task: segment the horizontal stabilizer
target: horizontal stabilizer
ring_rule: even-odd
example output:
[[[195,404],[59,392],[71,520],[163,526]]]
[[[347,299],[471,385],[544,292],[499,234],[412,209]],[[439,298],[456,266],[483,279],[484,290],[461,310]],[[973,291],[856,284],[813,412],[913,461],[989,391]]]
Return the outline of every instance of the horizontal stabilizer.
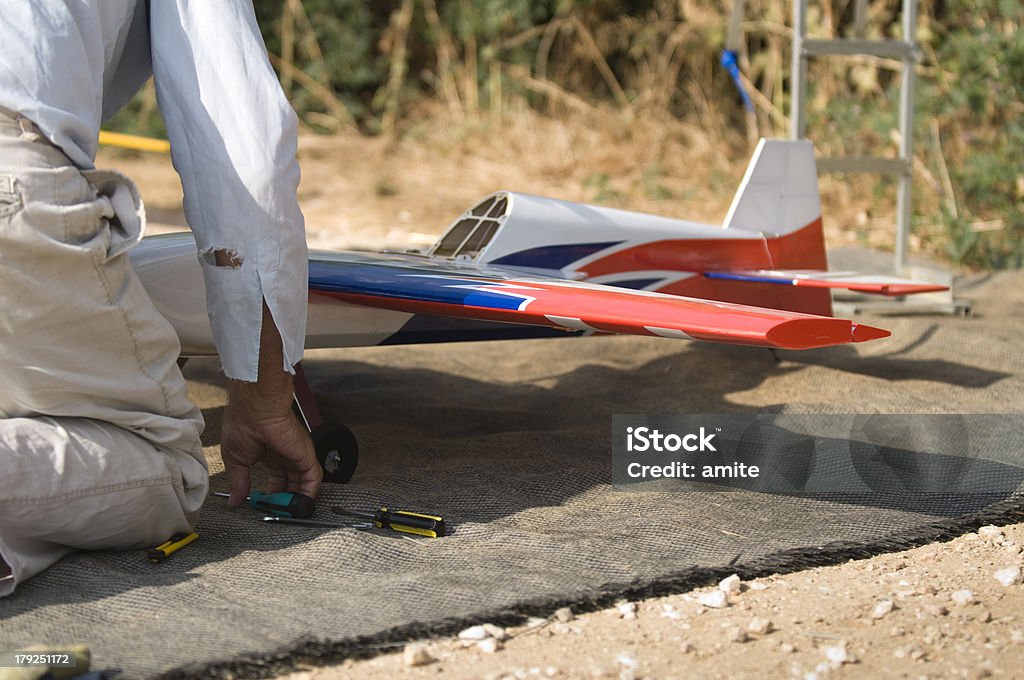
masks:
[[[834,272],[815,270],[797,270],[789,271],[767,270],[705,272],[704,277],[715,279],[754,282],[817,288],[828,288],[845,289],[858,292],[892,296],[901,296],[919,293],[944,291],[949,290],[947,286],[881,275],[866,275],[853,272]]]

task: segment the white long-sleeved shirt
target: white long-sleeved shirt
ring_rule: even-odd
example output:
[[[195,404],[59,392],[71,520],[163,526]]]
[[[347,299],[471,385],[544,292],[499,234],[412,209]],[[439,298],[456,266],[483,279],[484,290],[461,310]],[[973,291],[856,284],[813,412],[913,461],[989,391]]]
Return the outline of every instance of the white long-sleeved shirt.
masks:
[[[283,341],[286,371],[302,357],[306,322],[307,266],[303,216],[298,205],[297,120],[270,65],[250,0],[12,0],[4,2],[0,25],[0,105],[29,117],[79,168],[93,168],[100,124],[124,105],[151,74],[154,78],[159,106],[166,123],[174,166],[182,180],[186,218],[196,237],[205,283],[212,330],[226,376],[251,382],[257,379],[262,303],[265,298]],[[217,265],[212,254],[219,250],[231,251],[242,264],[234,269]]]

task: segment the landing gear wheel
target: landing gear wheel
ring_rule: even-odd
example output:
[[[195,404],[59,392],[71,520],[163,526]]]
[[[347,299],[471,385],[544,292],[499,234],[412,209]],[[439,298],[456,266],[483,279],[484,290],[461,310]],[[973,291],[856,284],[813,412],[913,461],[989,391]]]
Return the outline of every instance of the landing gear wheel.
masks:
[[[353,475],[358,463],[358,443],[354,435],[349,428],[339,423],[325,423],[315,428],[311,433],[311,438],[315,448],[317,458],[323,470],[323,481],[334,483],[347,483]]]

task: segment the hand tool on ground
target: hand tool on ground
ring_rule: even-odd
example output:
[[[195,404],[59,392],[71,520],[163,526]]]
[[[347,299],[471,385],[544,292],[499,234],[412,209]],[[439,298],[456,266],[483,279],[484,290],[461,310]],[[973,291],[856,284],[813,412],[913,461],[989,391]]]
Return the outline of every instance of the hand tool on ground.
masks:
[[[339,528],[359,528],[354,526],[350,523],[333,522],[317,520],[275,516],[264,516],[260,521],[268,523],[291,524],[314,527]]]
[[[299,518],[309,518],[315,513],[315,503],[311,497],[295,492],[279,492],[270,494],[254,491],[247,498],[249,505],[260,510],[282,517]],[[217,492],[212,495],[223,497],[231,497],[228,493]]]
[[[399,510],[390,510],[385,506],[374,512],[367,512],[355,511],[339,507],[334,507],[330,510],[336,514],[358,517],[370,520],[379,528],[389,528],[395,531],[430,537],[440,537],[446,535],[446,525],[443,517]]]
[[[172,554],[198,538],[198,534],[193,532],[187,533],[176,534],[166,541],[147,552],[147,556],[150,562],[154,564],[160,563],[166,559]]]

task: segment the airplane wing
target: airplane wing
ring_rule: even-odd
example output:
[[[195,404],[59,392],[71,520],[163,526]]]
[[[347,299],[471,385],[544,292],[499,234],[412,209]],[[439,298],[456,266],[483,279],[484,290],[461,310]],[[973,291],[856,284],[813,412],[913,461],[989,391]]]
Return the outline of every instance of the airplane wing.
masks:
[[[818,270],[794,270],[790,271],[770,270],[750,270],[748,271],[709,271],[703,273],[706,278],[820,288],[830,288],[847,289],[852,291],[890,296],[900,296],[919,293],[949,290],[946,286],[880,275],[866,275],[853,272],[834,272]]]
[[[888,331],[842,319],[656,293],[535,275],[497,267],[459,267],[411,257],[363,254],[310,253],[309,284],[311,295],[325,296],[351,304],[411,313],[546,326],[565,330],[657,336],[792,349],[806,349],[888,337]]]

